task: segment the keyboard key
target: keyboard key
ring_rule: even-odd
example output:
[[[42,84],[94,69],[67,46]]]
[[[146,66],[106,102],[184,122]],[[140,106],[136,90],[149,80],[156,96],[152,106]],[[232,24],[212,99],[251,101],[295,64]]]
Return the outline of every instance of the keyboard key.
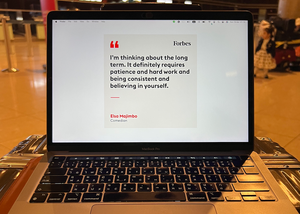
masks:
[[[177,167],[172,167],[171,169],[171,173],[176,175],[183,174],[184,174],[184,171],[182,167],[179,167],[175,168]]]
[[[102,193],[84,193],[82,198],[82,202],[99,202],[101,201]]]
[[[58,203],[62,202],[65,194],[63,193],[51,193],[48,198],[47,201],[49,203]]]
[[[143,168],[142,170],[142,174],[155,174],[155,169],[152,167],[148,168]]]
[[[174,176],[172,175],[161,175],[161,182],[168,182],[169,183],[170,182],[174,182]]]
[[[154,184],[154,191],[168,191],[167,184]]]
[[[91,160],[95,159],[95,157],[87,156],[70,156],[72,157],[67,157],[66,161],[83,161],[88,160],[86,161]]]
[[[130,166],[127,170],[127,174],[140,174],[140,168],[136,167],[135,168],[131,167]]]
[[[75,184],[73,188],[72,192],[86,192],[88,187],[88,184]]]
[[[65,198],[64,202],[79,202],[81,197],[81,193],[67,193],[66,197]]]
[[[175,161],[173,160],[164,160],[163,163],[163,167],[174,167],[175,165]]]
[[[259,201],[259,198],[256,196],[243,196],[243,200],[246,201]]]
[[[219,176],[217,175],[205,175],[207,182],[221,182],[221,180]]]
[[[92,167],[104,167],[105,165],[105,161],[103,160],[95,160],[92,165]]]
[[[176,182],[183,183],[190,182],[189,176],[187,175],[176,175]]]
[[[34,193],[30,201],[30,203],[41,203],[45,202],[46,199],[48,195],[47,193]]]
[[[152,185],[150,184],[138,184],[138,191],[141,192],[145,192],[143,191],[150,192],[152,191]]]
[[[161,165],[161,161],[159,160],[150,160],[149,162],[149,166],[152,167],[160,167]]]
[[[84,168],[82,172],[83,175],[95,175],[96,173],[96,168]]]
[[[237,178],[239,182],[244,183],[260,183],[264,182],[264,179],[259,175],[236,175]]]
[[[113,168],[112,173],[113,174],[114,174],[118,175],[125,174],[126,168],[124,167],[120,167],[118,168]]]
[[[124,192],[135,192],[136,186],[136,184],[122,184],[122,186],[121,191]]]
[[[112,183],[113,181],[113,176],[111,175],[104,175],[100,177],[99,183]]]
[[[136,160],[135,163],[135,167],[147,167],[147,161],[145,160]]]
[[[82,170],[82,168],[71,168],[69,169],[67,174],[70,175],[80,175]]]
[[[107,184],[105,190],[107,192],[119,192],[120,188],[120,184]]]
[[[41,181],[40,183],[65,183],[67,179],[68,176],[44,176]]]
[[[118,183],[127,183],[128,181],[128,175],[116,175],[115,178],[115,182]]]
[[[109,175],[111,172],[111,168],[109,167],[107,168],[100,168],[98,169],[98,173],[96,174],[105,175]]]
[[[259,172],[257,168],[255,167],[245,167],[243,168],[246,174],[259,174]]]
[[[227,201],[241,201],[242,200],[240,196],[236,195],[234,196],[227,196],[225,197]]]
[[[103,198],[103,202],[139,202],[158,201],[185,201],[185,194],[182,192],[146,192],[148,193],[140,192],[136,192],[130,193],[132,192],[126,193],[128,192],[124,193],[118,192],[120,193],[105,193]]]
[[[186,183],[185,185],[186,191],[200,191],[200,188],[198,184],[192,183]]]
[[[187,167],[191,166],[189,165],[189,161],[187,160],[176,160],[177,167],[184,167],[182,166]]]
[[[241,167],[230,167],[228,168],[231,174],[244,174],[244,173]]]
[[[217,175],[218,174],[229,174],[229,173],[226,167],[215,167],[214,169]]]
[[[119,165],[119,160],[108,160],[107,163],[107,167],[118,167]]]
[[[78,166],[79,167],[86,167],[86,168],[91,166],[91,161],[89,160],[85,160],[83,161],[79,161]]]
[[[221,175],[221,178],[223,182],[232,182],[230,183],[236,182],[235,176],[233,175]]]
[[[65,175],[67,171],[67,168],[49,168],[45,173],[45,175]]]
[[[72,188],[72,184],[39,184],[36,190],[36,192],[70,192],[71,188]]]
[[[214,168],[208,167],[201,167],[200,169],[199,167],[201,174],[214,174],[213,169]]]
[[[197,168],[195,167],[187,167],[185,168],[186,174],[199,174],[199,172]]]
[[[76,167],[78,162],[76,161],[66,161],[63,166],[65,168],[75,168]]]
[[[216,161],[214,160],[204,160],[204,163],[206,167],[217,167],[218,165]]]
[[[202,175],[191,175],[191,178],[192,182],[205,182],[204,176]]]
[[[99,178],[99,176],[85,176],[83,182],[86,183],[97,183]]]
[[[210,201],[224,201],[224,198],[221,192],[208,192],[207,194]]]
[[[169,172],[169,168],[164,167],[166,168],[160,168],[160,167],[155,170],[157,170],[157,174],[171,174]]]
[[[142,175],[131,175],[130,178],[130,182],[135,183],[140,183],[144,182],[144,176]]]
[[[54,161],[50,162],[49,167],[50,168],[60,168],[63,164],[65,162],[58,160],[56,161]]]
[[[235,183],[233,184],[232,184],[235,190],[239,192],[240,191],[252,191],[256,192],[261,191],[269,191],[269,187],[264,183]]]
[[[70,176],[68,182],[69,183],[81,183],[83,179],[83,176]]]
[[[231,185],[227,183],[218,183],[216,184],[218,191],[233,191]]]
[[[146,178],[146,182],[149,183],[155,183],[159,182],[159,177],[156,175],[147,175]]]
[[[191,166],[194,167],[203,167],[204,165],[202,160],[191,160],[190,163],[191,161]]]
[[[219,160],[218,162],[221,167],[231,167],[232,165],[230,161],[228,160]]]
[[[216,191],[216,189],[215,184],[211,183],[201,183],[202,192],[203,191]]]
[[[187,195],[188,200],[191,201],[207,201],[207,198],[205,193],[203,192],[188,192]]]
[[[241,194],[240,192],[241,196],[256,196],[256,193],[254,192],[241,192]]]
[[[67,158],[64,156],[54,156],[52,160],[53,161],[63,161]]]
[[[183,184],[179,184],[175,183],[177,184],[173,183],[170,183],[169,186],[169,190],[172,191],[184,191],[183,186]]]
[[[122,160],[121,163],[121,167],[133,167],[133,160]]]
[[[102,192],[104,188],[104,184],[90,184],[89,192]]]
[[[274,201],[277,199],[272,195],[267,195],[265,196],[261,196],[259,197],[261,201]]]

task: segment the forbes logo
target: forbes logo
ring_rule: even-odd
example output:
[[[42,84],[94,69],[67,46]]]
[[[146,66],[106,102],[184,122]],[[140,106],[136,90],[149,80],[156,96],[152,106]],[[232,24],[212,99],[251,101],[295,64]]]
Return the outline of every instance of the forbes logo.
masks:
[[[179,41],[173,41],[173,46],[191,46],[191,42]]]

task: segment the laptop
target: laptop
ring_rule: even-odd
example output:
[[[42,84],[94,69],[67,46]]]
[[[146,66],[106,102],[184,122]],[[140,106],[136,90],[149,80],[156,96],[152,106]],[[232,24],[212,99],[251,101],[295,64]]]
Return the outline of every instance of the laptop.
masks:
[[[9,213],[13,214],[26,213],[31,214],[88,213],[92,214],[105,213],[167,213],[213,214],[258,213],[298,213],[278,185],[257,154],[252,152],[254,143],[253,28],[252,15],[248,12],[156,11],[125,11],[69,12],[55,11],[48,14],[47,51],[47,138],[48,152],[37,166]]]

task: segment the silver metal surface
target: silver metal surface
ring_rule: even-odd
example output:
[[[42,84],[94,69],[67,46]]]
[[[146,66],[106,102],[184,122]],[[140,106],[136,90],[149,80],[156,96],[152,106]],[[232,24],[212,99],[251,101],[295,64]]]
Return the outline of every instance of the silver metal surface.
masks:
[[[26,39],[28,50],[28,56],[31,57],[33,56],[32,38],[31,29],[31,24],[29,23],[25,23],[24,25],[25,27]]]
[[[299,171],[300,169],[270,169],[270,171],[277,182],[281,188],[288,197],[300,214],[300,175]]]
[[[45,154],[47,151],[46,146],[46,135],[31,135],[23,141],[22,141],[7,154],[6,156],[10,156],[16,154],[21,154],[25,156],[33,154]]]
[[[46,135],[32,135],[23,141],[22,141],[7,154],[0,159],[0,200],[13,182],[19,175],[22,170],[27,164],[31,159],[42,156],[47,152],[46,145]]]
[[[270,138],[262,137],[256,142],[255,147],[256,152],[259,153],[260,157],[275,179],[283,191],[287,196],[299,213],[300,213],[300,162],[294,157],[287,152],[278,144],[272,141]]]
[[[17,68],[13,68],[12,65],[10,56],[12,52],[10,43],[10,39],[7,25],[6,20],[6,18],[2,18],[2,24],[4,36],[5,46],[7,57],[8,68],[2,70],[2,72],[15,72],[20,71]]]
[[[0,169],[0,201],[3,196],[4,196],[5,192],[9,189],[10,186],[19,175],[19,173],[23,170],[21,169]]]

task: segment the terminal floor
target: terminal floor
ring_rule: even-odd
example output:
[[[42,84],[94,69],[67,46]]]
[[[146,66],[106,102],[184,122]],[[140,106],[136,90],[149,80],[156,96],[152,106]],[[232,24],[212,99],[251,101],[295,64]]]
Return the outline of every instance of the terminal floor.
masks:
[[[14,73],[0,72],[0,157],[6,154],[21,141],[33,134],[46,134],[46,74],[43,69],[43,66],[46,62],[46,46],[45,41],[39,41],[34,38],[33,47],[33,56],[29,56],[27,45],[23,38],[19,38],[12,42],[12,57],[13,67],[18,68],[20,72]],[[300,72],[269,72],[269,79],[259,78],[255,78],[255,136],[264,137],[268,137],[278,143],[294,156],[300,160]],[[7,68],[6,54],[3,41],[0,41],[0,70]]]

